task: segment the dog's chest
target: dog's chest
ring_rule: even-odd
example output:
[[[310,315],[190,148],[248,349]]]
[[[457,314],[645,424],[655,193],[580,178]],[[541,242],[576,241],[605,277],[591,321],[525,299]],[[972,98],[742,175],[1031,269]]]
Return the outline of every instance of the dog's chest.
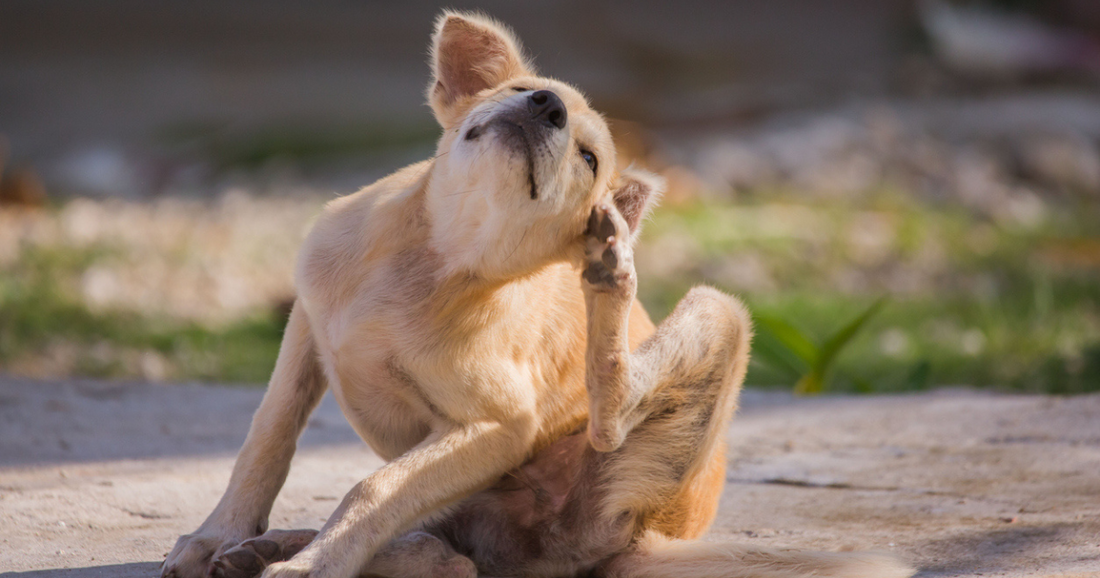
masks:
[[[320,356],[331,385],[348,419],[364,439],[382,453],[400,452],[420,441],[428,431],[442,425],[504,418],[529,409],[535,404],[529,362],[522,356],[516,357],[513,340],[500,337],[502,331],[472,309],[441,324],[431,320],[424,304],[387,298],[385,303],[373,298],[374,304],[360,303],[323,313],[317,328],[327,336],[319,342]]]

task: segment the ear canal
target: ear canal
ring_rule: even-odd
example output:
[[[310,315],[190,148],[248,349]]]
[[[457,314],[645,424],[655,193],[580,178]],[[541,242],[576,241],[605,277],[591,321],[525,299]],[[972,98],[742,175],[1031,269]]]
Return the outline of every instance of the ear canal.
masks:
[[[525,60],[519,43],[506,27],[486,17],[470,13],[445,12],[437,20],[432,43],[432,57],[433,79],[428,91],[428,99],[441,124],[448,127],[462,111],[458,110],[467,98],[485,89],[496,86],[512,78],[532,74],[531,68]]]
[[[638,233],[642,221],[657,203],[663,193],[665,186],[664,179],[654,174],[631,167],[624,170],[618,180],[618,187],[612,194],[613,202],[626,221],[632,233]]]

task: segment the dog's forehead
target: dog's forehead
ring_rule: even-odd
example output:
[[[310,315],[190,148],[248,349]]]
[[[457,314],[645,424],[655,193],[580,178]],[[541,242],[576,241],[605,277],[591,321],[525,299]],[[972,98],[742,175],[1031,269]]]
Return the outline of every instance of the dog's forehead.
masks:
[[[539,78],[545,89],[552,90],[561,98],[569,113],[575,138],[586,141],[586,145],[592,148],[605,148],[611,146],[611,140],[610,131],[605,120],[599,113],[592,109],[584,95],[579,91],[570,85],[560,81],[544,78]]]

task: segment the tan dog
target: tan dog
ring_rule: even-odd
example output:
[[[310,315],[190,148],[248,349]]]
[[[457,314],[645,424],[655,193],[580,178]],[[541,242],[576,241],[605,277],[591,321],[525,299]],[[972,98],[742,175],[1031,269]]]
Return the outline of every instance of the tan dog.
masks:
[[[636,300],[631,248],[644,213],[661,188],[656,178],[632,171],[616,174],[614,149],[606,124],[573,87],[535,74],[509,31],[484,17],[446,12],[436,24],[429,102],[444,131],[435,159],[413,165],[327,207],[302,248],[297,278],[298,295],[267,393],[255,416],[223,499],[195,533],[181,537],[163,565],[163,577],[238,576],[344,578],[370,573],[393,577],[501,575],[558,576],[592,572],[609,576],[907,576],[909,571],[886,556],[752,551],[728,544],[690,542],[711,524],[725,477],[725,435],[745,372],[750,340],[749,318],[740,302],[711,288],[695,288],[657,329]],[[266,530],[268,513],[287,474],[298,436],[328,384],[353,427],[389,463],[352,488],[320,532]]]

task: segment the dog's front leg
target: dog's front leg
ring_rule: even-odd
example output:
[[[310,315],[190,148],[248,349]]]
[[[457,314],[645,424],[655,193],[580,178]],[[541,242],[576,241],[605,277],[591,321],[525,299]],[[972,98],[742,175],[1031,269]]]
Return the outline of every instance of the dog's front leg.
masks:
[[[264,578],[349,578],[357,576],[377,550],[417,520],[493,482],[506,472],[520,464],[532,446],[537,425],[532,413],[525,413],[523,417],[505,422],[487,421],[441,427],[415,448],[371,474],[351,490],[312,543],[289,561],[273,564],[263,574]]]
[[[162,577],[167,578],[197,578],[209,576],[212,559],[244,540],[264,533],[273,503],[287,476],[298,437],[326,389],[319,367],[307,317],[300,303],[296,303],[290,317],[273,375],[265,396],[253,418],[249,433],[237,458],[227,490],[213,512],[194,533],[181,536],[162,566]]]
[[[590,404],[588,434],[591,443],[597,451],[612,451],[620,446],[627,432],[622,423],[623,408],[637,404],[642,393],[632,388],[629,345],[628,340],[629,316],[636,294],[637,281],[634,267],[630,233],[625,219],[613,205],[605,204],[593,209],[586,234],[585,254],[587,262],[582,281],[587,311],[586,386]]]

